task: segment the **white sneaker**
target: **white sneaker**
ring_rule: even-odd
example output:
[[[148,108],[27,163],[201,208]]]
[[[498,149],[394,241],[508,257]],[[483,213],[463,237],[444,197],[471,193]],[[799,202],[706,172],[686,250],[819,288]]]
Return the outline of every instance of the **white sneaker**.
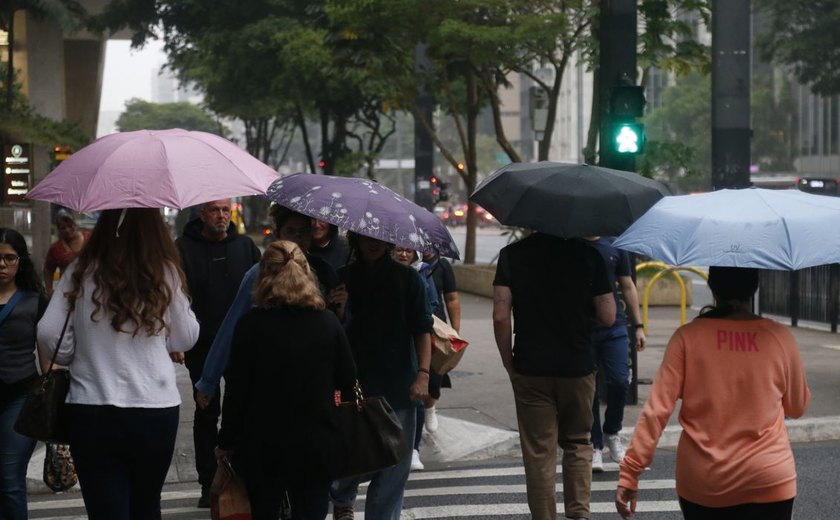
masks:
[[[437,416],[435,407],[431,407],[425,409],[425,428],[429,433],[433,433],[437,431],[439,424]]]
[[[424,470],[424,465],[420,459],[419,451],[415,449],[412,454],[411,466],[410,469],[413,470]]]
[[[602,453],[602,451],[596,448],[593,449],[592,466],[592,473],[603,473],[604,471]]]
[[[618,434],[612,435],[607,434],[605,437],[605,443],[609,451],[610,457],[614,462],[621,463],[625,456],[626,450],[622,443]]]

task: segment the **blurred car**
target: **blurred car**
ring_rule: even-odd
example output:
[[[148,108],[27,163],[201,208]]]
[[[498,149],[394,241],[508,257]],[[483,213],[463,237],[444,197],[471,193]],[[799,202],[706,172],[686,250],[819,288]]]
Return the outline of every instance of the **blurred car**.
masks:
[[[478,227],[482,228],[489,227],[497,227],[501,224],[488,212],[483,208],[477,205],[476,209],[477,223]]]

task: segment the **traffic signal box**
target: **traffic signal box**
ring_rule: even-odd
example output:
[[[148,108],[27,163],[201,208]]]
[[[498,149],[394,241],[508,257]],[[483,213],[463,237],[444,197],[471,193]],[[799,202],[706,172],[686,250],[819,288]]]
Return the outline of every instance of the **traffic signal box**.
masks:
[[[57,167],[63,161],[70,157],[74,153],[74,149],[69,146],[55,146],[52,151],[52,168]]]
[[[448,191],[449,183],[441,180],[435,176],[430,177],[432,196],[435,203],[443,201],[447,201],[449,199],[449,195]]]
[[[612,89],[610,100],[610,114],[611,122],[609,143],[612,152],[619,155],[636,154],[643,153],[645,140],[644,124],[636,122],[636,118],[643,116],[645,103],[643,87],[639,86],[619,86]]]

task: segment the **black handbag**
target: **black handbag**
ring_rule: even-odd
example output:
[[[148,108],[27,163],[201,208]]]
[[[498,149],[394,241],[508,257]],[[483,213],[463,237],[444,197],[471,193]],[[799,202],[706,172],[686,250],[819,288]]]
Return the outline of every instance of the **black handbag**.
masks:
[[[54,369],[53,366],[70,318],[69,310],[47,373],[40,376],[27,396],[14,425],[14,430],[19,434],[45,442],[56,444],[68,444],[65,411],[65,403],[70,383],[70,374],[68,369]]]
[[[345,456],[340,478],[344,478],[371,473],[396,465],[405,453],[407,448],[402,426],[393,410],[384,397],[364,397],[357,380],[356,385],[356,400],[342,403],[337,407],[338,421],[344,440]]]

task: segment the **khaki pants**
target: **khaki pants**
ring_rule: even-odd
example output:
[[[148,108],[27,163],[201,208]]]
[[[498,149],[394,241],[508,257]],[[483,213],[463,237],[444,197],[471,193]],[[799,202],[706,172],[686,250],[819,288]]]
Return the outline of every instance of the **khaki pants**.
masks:
[[[526,480],[528,502],[533,520],[556,520],[556,462],[558,445],[563,450],[562,467],[565,516],[571,518],[589,518],[590,514],[592,446],[590,440],[590,431],[593,419],[592,404],[595,388],[595,374],[577,378],[538,377],[515,374],[512,379]]]

